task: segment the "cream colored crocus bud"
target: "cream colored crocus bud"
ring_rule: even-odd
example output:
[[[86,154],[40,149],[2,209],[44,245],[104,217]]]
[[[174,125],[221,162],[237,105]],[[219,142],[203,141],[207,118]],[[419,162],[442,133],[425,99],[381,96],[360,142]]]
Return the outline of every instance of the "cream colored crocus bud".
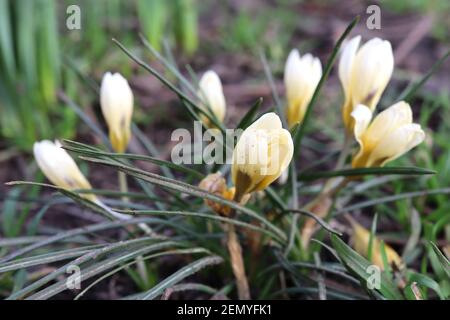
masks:
[[[371,110],[366,106],[359,104],[351,114],[355,122],[354,129],[354,135],[360,146],[359,152],[353,157],[352,164],[353,168],[366,167],[376,167],[385,165],[386,163],[399,157],[422,142],[425,138],[425,134],[420,125],[412,123],[412,113],[410,105],[403,101],[397,103],[378,114],[371,123],[372,114]]]
[[[199,85],[199,89],[198,94],[201,100],[200,106],[204,110],[208,112],[210,109],[219,122],[223,122],[225,117],[226,109],[226,104],[221,81],[219,77],[216,72],[210,70],[205,72],[200,80]],[[203,120],[205,124],[210,125],[210,121],[205,115],[201,115],[201,119]]]
[[[292,158],[294,148],[291,134],[287,130],[282,128],[282,124],[280,118],[274,113],[268,113],[262,116],[245,130],[240,137],[233,152],[232,165],[232,179],[236,189],[235,200],[239,200],[246,194],[264,189],[279,177],[288,166]]]
[[[301,57],[299,51],[295,49],[293,49],[288,56],[285,67],[284,78],[287,102],[287,119],[289,127],[293,126],[297,123],[302,122],[308,105],[312,98],[313,94],[322,75],[322,67],[319,59],[314,57],[310,54],[306,54]]]
[[[354,248],[358,253],[367,258],[369,249],[370,241],[370,231],[366,229],[362,226],[356,222],[352,222],[353,233],[352,238],[352,244]],[[382,269],[384,269],[384,263],[381,242],[377,237],[373,237],[372,244],[371,262],[373,263]],[[395,250],[386,244],[384,244],[384,251],[386,255],[386,259],[389,266],[395,266],[396,269],[402,269],[404,265],[402,260]]]
[[[39,167],[46,177],[57,187],[68,190],[87,189],[92,189],[91,185],[81,172],[73,159],[62,147],[59,141],[52,142],[48,140],[42,140],[42,141],[34,143],[33,148],[34,156]],[[94,202],[108,212],[112,216],[120,220],[130,219],[132,216],[115,212],[98,199],[94,194],[82,193],[80,196]],[[149,232],[150,229],[144,223],[138,224],[144,231]]]
[[[344,46],[340,60],[339,67],[339,76],[345,95],[345,100],[342,112],[344,123],[348,133],[352,133],[354,124],[351,113],[358,104],[364,104],[373,112],[392,75],[394,66],[394,59],[391,45],[389,41],[378,38],[374,38],[367,42],[359,48],[361,36],[357,36],[352,39]]]
[[[111,74],[110,71],[104,74],[101,85],[100,96],[101,109],[108,126],[111,145],[116,152],[124,152],[126,149],[131,136],[131,131],[130,127],[133,109],[133,94],[126,79],[118,73]]]
[[[82,189],[91,189],[91,186],[85,177],[81,172],[73,159],[62,147],[59,141],[52,142],[48,140],[44,140],[39,142],[35,142],[33,148],[34,156],[39,167],[46,177],[55,185],[61,188],[69,190]],[[92,194],[82,194],[82,196],[92,201],[96,201],[96,196]]]

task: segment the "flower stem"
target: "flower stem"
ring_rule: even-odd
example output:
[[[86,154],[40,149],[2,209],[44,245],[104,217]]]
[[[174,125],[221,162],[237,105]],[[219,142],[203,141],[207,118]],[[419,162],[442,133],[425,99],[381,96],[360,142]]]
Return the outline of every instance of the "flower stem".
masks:
[[[235,228],[234,224],[227,223],[224,227],[227,237],[227,246],[230,256],[232,270],[236,280],[238,292],[238,296],[240,300],[251,300],[248,281],[245,270],[245,267],[242,253],[242,249]],[[241,196],[235,195],[234,201],[239,202],[241,201]],[[232,216],[236,213],[233,209],[229,216]]]
[[[124,193],[128,193],[128,187],[127,178],[125,173],[121,171],[118,172],[118,177],[120,192]],[[122,201],[127,202],[129,201],[129,198],[127,196],[123,196],[122,199]]]
[[[250,292],[247,278],[246,276],[242,253],[242,249],[233,224],[226,224],[225,228],[227,235],[227,247],[230,255],[231,265],[237,283],[238,295],[240,300],[250,300]]]
[[[146,287],[148,286],[148,282],[147,269],[145,261],[144,261],[142,256],[137,256],[136,259],[137,270],[143,282]],[[118,177],[120,192],[124,193],[124,194],[128,193],[128,188],[127,177],[125,173],[121,171],[118,172]],[[122,199],[123,202],[129,202],[129,198],[127,196],[123,196]],[[143,228],[143,226],[148,227],[146,224],[140,224],[140,227]]]

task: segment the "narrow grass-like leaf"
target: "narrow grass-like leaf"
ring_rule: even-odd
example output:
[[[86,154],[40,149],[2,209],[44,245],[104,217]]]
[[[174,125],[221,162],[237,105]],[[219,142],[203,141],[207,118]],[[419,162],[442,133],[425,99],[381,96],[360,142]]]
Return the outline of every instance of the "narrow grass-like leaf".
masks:
[[[338,231],[337,231],[332,228],[322,219],[315,214],[311,212],[305,210],[293,209],[288,209],[284,212],[293,212],[305,215],[313,219],[326,230],[331,233],[341,236],[343,235]]]
[[[225,132],[225,129],[222,124],[216,120],[214,116],[211,115],[207,112],[198,106],[193,100],[180,90],[163,76],[160,73],[137,57],[127,49],[118,41],[115,39],[111,40],[126,54],[135,62],[153,75],[172,91],[180,98],[180,100],[184,101],[186,105],[193,107],[195,111],[202,114],[206,116],[212,124],[218,128],[223,132]],[[197,115],[195,119],[201,122],[201,120]]]
[[[210,257],[202,258],[184,267],[162,281],[157,285],[148,291],[143,294],[139,299],[148,300],[153,299],[162,294],[165,289],[171,287],[191,275],[208,266],[219,264],[223,262],[223,258],[216,256],[212,256]]]
[[[61,250],[54,252],[32,256],[30,257],[19,259],[0,265],[0,273],[11,271],[38,265],[47,264],[51,263],[65,260],[83,255],[105,245],[92,245],[88,246],[72,249]]]
[[[435,62],[431,69],[416,83],[403,92],[401,94],[396,101],[400,101],[404,100],[408,102],[411,102],[411,100],[419,89],[424,85],[435,72],[439,70],[441,66],[444,62],[450,55],[450,49],[445,55]]]
[[[198,187],[179,181],[148,172],[135,168],[120,164],[113,163],[109,161],[100,159],[84,158],[85,160],[100,164],[114,167],[130,175],[160,186],[192,195],[197,197],[204,198],[223,204],[248,215],[253,218],[259,221],[277,234],[281,240],[285,240],[286,236],[283,231],[274,225],[263,216],[246,207],[240,205],[234,201],[230,201],[222,197],[204,190]]]
[[[368,272],[368,268],[373,264],[367,260],[360,255],[346,244],[338,237],[334,235],[331,235],[332,244],[337,253],[341,259],[343,263],[351,273],[355,274],[360,280],[363,287],[370,291],[370,289],[366,286],[372,273]],[[400,292],[394,282],[386,277],[383,273],[380,276],[380,289],[377,290],[387,299],[398,300],[402,300],[403,298]]]
[[[436,281],[424,274],[416,273],[415,272],[410,275],[409,281],[410,283],[415,282],[420,285],[428,288],[436,292],[439,297],[441,300],[445,300],[446,298],[442,292],[442,291],[439,285]]]
[[[269,84],[277,112],[282,122],[283,128],[288,128],[285,115],[278,92],[276,88],[271,69],[267,60],[267,58],[263,50],[261,49],[260,48],[259,53],[261,62],[263,66],[264,72]]]
[[[324,69],[324,71],[317,86],[311,99],[308,105],[301,125],[299,129],[294,136],[294,146],[295,150],[294,155],[294,159],[298,159],[300,148],[301,141],[305,132],[312,110],[317,100],[322,87],[328,77],[341,46],[343,42],[347,36],[356,25],[360,19],[357,15],[347,27],[336,43]]]
[[[302,181],[310,181],[318,179],[334,177],[342,176],[343,177],[357,177],[367,175],[425,175],[436,174],[436,171],[424,168],[412,167],[379,167],[377,168],[357,168],[338,170],[334,171],[320,172],[316,172],[310,173],[303,171],[299,173],[298,179]]]
[[[335,213],[335,215],[368,207],[395,201],[417,197],[438,194],[450,194],[450,188],[443,188],[441,189],[434,189],[421,191],[402,193],[395,195],[383,197],[376,199],[364,201],[338,210]]]
[[[154,245],[147,246],[156,239],[144,237],[142,238],[129,240],[111,244],[98,249],[93,250],[74,260],[69,262],[46,276],[36,281],[19,291],[11,295],[8,299],[12,300],[24,297],[25,296],[65,273],[68,266],[73,265],[81,266],[84,262],[93,261],[105,255],[113,253],[117,251],[123,250],[126,252],[132,252],[139,251],[144,245],[144,248],[153,248]],[[161,242],[157,244],[161,246],[157,248],[164,248],[167,242]],[[174,246],[177,244],[171,241],[167,246]],[[139,249],[132,250],[136,245]],[[62,281],[66,284],[66,278]]]
[[[143,261],[163,256],[176,254],[180,255],[185,254],[208,253],[208,250],[201,248],[189,248],[191,249],[186,249],[172,250],[144,256],[140,259]],[[122,265],[103,275],[91,283],[81,292],[76,296],[74,300],[78,300],[82,296],[89,290],[94,286],[103,280],[115,274],[120,271],[129,267],[137,263],[137,259]]]
[[[95,157],[106,157],[114,159],[123,159],[145,161],[153,163],[159,166],[163,166],[182,172],[194,175],[198,178],[202,179],[205,175],[198,171],[181,165],[176,164],[172,162],[145,155],[130,154],[126,153],[122,153],[104,152],[99,149],[95,149],[90,150],[72,146],[70,140],[63,140],[65,149],[78,153]]]
[[[367,255],[367,259],[370,261],[372,261],[373,248],[374,242],[376,235],[377,224],[378,218],[378,214],[376,213],[373,219],[370,233],[368,246]]]
[[[240,121],[236,128],[237,130],[240,129],[245,130],[253,121],[256,114],[260,108],[262,104],[263,100],[263,98],[258,98],[251,108]]]
[[[107,146],[111,151],[111,145],[108,137],[92,119],[90,119],[88,115],[72,100],[66,95],[64,93],[60,92],[58,94],[59,99],[73,110],[94,133],[99,137],[100,137],[104,145]]]
[[[449,279],[450,281],[450,262],[445,256],[439,249],[436,245],[436,244],[430,241],[430,244],[433,250],[437,256],[438,258],[438,260],[442,266],[442,267]]]
[[[86,268],[81,267],[80,281],[84,281],[94,276],[112,268],[129,260],[145,254],[151,252],[172,247],[177,245],[175,242],[167,241],[141,247],[135,249],[129,248],[107,259],[98,262]],[[42,290],[35,293],[26,299],[29,300],[39,300],[48,299],[61,292],[68,289],[67,286],[67,279],[64,279]],[[92,252],[68,264],[69,265],[74,264],[79,266],[86,261],[93,259],[97,260],[99,256],[104,254],[104,251],[101,251],[97,254]],[[63,272],[67,269],[63,267]],[[55,277],[52,273],[51,277]],[[103,250],[103,248],[98,250]]]
[[[118,210],[116,211],[132,215],[160,215],[165,216],[169,215],[182,216],[186,216],[202,218],[209,219],[232,224],[250,229],[262,233],[271,237],[272,238],[277,238],[277,235],[272,232],[267,230],[245,222],[235,219],[224,217],[214,214],[215,215],[197,212],[177,211],[170,211],[162,210],[164,211],[154,210]]]

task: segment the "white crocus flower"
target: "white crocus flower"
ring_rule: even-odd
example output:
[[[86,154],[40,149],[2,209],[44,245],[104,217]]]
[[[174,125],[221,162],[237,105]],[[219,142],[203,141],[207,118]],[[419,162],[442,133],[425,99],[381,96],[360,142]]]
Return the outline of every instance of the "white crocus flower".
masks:
[[[301,123],[304,117],[308,105],[312,98],[313,94],[322,75],[322,67],[319,59],[314,57],[310,54],[306,54],[301,57],[298,50],[294,49],[290,53],[285,64],[284,79],[287,102],[287,119],[289,127],[291,127],[297,123]]]
[[[104,74],[101,85],[100,98],[101,107],[103,115],[108,125],[110,142],[116,152],[124,152],[126,149],[131,136],[131,131],[130,127],[133,110],[133,94],[126,79],[118,73],[112,74],[108,72]]]

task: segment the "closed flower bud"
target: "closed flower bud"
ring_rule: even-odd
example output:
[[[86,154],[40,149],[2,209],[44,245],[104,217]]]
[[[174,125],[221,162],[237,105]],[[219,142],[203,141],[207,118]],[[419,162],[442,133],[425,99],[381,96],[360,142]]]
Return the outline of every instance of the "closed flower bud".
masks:
[[[235,190],[234,188],[227,188],[226,182],[220,173],[208,174],[200,183],[199,187],[204,190],[214,194],[222,197],[228,200],[233,200],[234,196]],[[205,198],[205,203],[214,211],[220,215],[225,216],[230,216],[231,208],[223,205],[217,202]]]
[[[313,94],[322,75],[322,67],[319,59],[314,57],[310,54],[306,54],[301,57],[298,50],[295,49],[290,52],[285,65],[284,78],[287,102],[287,118],[289,127],[291,127],[297,123],[302,122],[308,105],[312,98]]]
[[[342,112],[345,126],[348,132],[352,132],[354,123],[351,114],[355,107],[359,104],[364,104],[373,112],[383,93],[391,77],[394,66],[394,59],[390,41],[374,38],[367,42],[358,49],[361,39],[360,35],[350,40],[343,49],[339,66],[339,76],[345,95],[345,100]]]
[[[91,185],[81,172],[73,159],[62,147],[59,141],[52,142],[48,140],[42,140],[42,141],[34,143],[33,148],[34,156],[39,167],[46,177],[57,187],[68,190],[87,189],[92,189]],[[80,196],[92,201],[105,210],[113,217],[123,220],[131,218],[131,216],[113,211],[113,210],[100,201],[94,194],[82,193]],[[150,230],[144,223],[140,223],[139,226],[148,233]]]
[[[352,164],[353,168],[366,167],[376,167],[385,165],[386,163],[399,157],[422,142],[425,138],[425,134],[419,124],[412,123],[412,112],[409,104],[402,101],[397,103],[378,114],[371,123],[372,113],[368,107],[359,104],[351,114],[355,122],[354,129],[354,135],[360,146],[359,152],[353,157]]]
[[[133,95],[126,79],[118,73],[112,74],[108,71],[103,77],[100,94],[100,100],[102,112],[108,126],[111,145],[116,152],[124,152],[128,145],[131,135],[131,131],[130,127],[133,109]]]
[[[33,148],[34,156],[39,167],[47,178],[55,185],[58,187],[69,190],[80,189],[91,189],[91,186],[85,177],[81,172],[71,156],[63,149],[58,141],[52,142],[48,140],[44,140],[39,142],[35,142]],[[96,200],[95,195],[89,194],[83,194],[82,196],[92,201]]]
[[[353,221],[352,225],[353,231],[352,240],[352,244],[354,248],[358,253],[367,258],[369,249],[370,239],[370,231],[366,229],[359,224]],[[382,250],[381,241],[377,237],[373,237],[372,244],[371,262],[373,263],[382,269],[384,269],[383,255]],[[386,256],[387,263],[391,266],[395,265],[396,269],[401,270],[404,266],[403,262],[402,260],[395,250],[386,244],[384,244],[384,249]]]
[[[232,166],[232,176],[233,182],[236,188],[236,194],[235,199],[239,200],[245,194],[264,189],[279,177],[288,166],[292,158],[294,148],[291,134],[287,130],[282,128],[282,124],[279,117],[274,113],[267,113],[261,117],[251,125],[243,132],[238,141],[233,153]]]
[[[223,122],[224,118],[225,118],[226,106],[225,98],[223,92],[221,81],[219,77],[216,72],[211,70],[206,72],[202,77],[199,83],[199,90],[198,94],[201,99],[201,103],[200,105],[206,112],[211,111],[217,119],[218,121]],[[209,119],[205,116],[201,114],[201,118],[205,124],[209,125]]]

